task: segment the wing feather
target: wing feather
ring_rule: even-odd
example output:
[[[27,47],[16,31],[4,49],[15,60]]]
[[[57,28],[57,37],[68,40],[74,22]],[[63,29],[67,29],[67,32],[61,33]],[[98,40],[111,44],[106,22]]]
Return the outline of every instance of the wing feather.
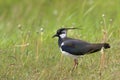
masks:
[[[64,45],[61,46],[63,51],[66,51],[72,54],[78,55],[82,55],[86,53],[86,52],[89,50],[85,48],[89,47],[87,46],[91,44],[86,42],[85,41],[73,39],[70,40],[68,40],[64,41]]]

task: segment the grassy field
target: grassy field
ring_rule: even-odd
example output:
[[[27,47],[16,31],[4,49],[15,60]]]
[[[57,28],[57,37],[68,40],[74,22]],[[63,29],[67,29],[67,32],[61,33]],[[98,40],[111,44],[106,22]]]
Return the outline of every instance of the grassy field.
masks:
[[[120,8],[120,0],[64,0],[0,0],[0,80],[120,80]],[[99,52],[92,54],[86,55],[82,58],[79,59],[79,63],[78,67],[74,72],[70,72],[73,66],[73,60],[69,57],[63,56],[60,51],[57,44],[57,38],[53,39],[52,37],[55,33],[57,29],[63,27],[77,27],[81,29],[81,30],[68,31],[68,36],[81,39],[86,41],[93,42],[102,42],[103,36],[103,29],[107,31],[107,42],[111,44],[111,48],[105,51],[105,63],[104,67],[101,71],[101,77],[100,74],[100,61],[101,53]]]

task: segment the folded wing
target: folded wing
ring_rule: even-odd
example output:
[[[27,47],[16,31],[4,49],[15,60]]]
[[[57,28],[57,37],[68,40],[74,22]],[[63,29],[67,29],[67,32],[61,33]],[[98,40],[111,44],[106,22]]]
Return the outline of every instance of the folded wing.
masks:
[[[70,40],[67,40],[63,42],[65,44],[61,46],[62,50],[70,53],[76,55],[82,55],[90,53],[93,53],[101,50],[102,47],[104,47],[104,44],[100,43],[96,44],[92,44],[81,40],[72,39],[68,39]]]

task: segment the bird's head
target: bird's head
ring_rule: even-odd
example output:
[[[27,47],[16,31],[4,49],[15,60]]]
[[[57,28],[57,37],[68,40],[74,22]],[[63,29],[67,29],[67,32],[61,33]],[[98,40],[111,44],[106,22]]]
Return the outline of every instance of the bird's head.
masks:
[[[60,30],[59,28],[54,36],[53,34],[53,39],[54,37],[65,38],[67,35],[67,30],[77,29],[79,28],[60,28]]]

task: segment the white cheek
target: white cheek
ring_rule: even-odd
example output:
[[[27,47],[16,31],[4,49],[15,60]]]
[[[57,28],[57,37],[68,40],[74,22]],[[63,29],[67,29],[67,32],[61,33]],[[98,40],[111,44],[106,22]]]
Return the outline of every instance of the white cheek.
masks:
[[[66,34],[60,34],[61,39],[62,38],[65,38],[66,36]]]

